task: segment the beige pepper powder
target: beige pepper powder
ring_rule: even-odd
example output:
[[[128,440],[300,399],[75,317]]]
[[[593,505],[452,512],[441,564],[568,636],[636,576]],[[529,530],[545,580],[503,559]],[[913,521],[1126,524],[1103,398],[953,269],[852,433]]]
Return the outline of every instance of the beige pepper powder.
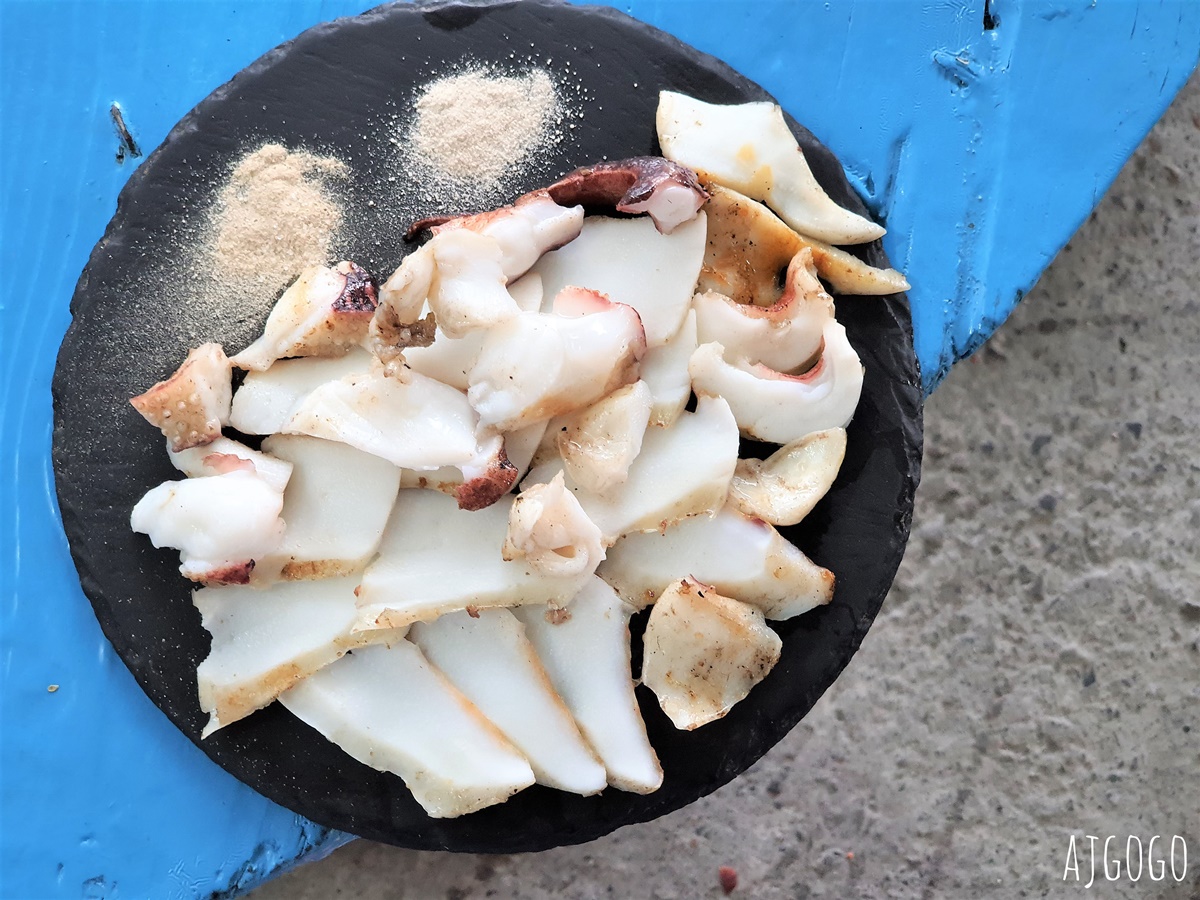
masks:
[[[435,183],[430,187],[455,190],[459,198],[478,201],[493,195],[518,174],[534,154],[555,145],[561,138],[562,106],[554,83],[546,71],[537,68],[523,75],[500,75],[478,68],[432,82],[417,98],[406,144],[414,162]]]
[[[267,144],[242,158],[234,167],[227,182],[220,188],[214,213],[210,250],[212,269],[218,281],[240,293],[252,291],[269,298],[292,281],[306,267],[328,262],[332,241],[343,223],[343,210],[329,184],[349,176],[349,168],[339,160],[303,151],[291,151],[278,144]]]

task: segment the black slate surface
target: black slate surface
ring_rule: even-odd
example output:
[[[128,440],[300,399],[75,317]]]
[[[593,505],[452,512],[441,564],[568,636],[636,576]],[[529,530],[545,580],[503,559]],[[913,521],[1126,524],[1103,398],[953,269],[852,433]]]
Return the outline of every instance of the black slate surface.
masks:
[[[204,718],[196,699],[195,669],[210,645],[173,551],[158,551],[128,529],[128,512],[146,490],[178,475],[166,460],[161,436],[137,416],[126,400],[173,370],[192,346],[211,339],[238,350],[258,332],[275,297],[242,309],[225,304],[176,305],[161,289],[164,273],[188,254],[188,236],[232,161],[267,140],[336,154],[355,174],[347,187],[355,212],[336,250],[384,278],[407,251],[397,205],[396,160],[382,133],[424,82],[465,58],[519,71],[530,58],[584,91],[574,135],[513,191],[536,187],[584,163],[657,152],[653,118],[659,89],[672,88],[715,103],[767,99],[766,92],[716,60],[613,10],[529,0],[521,3],[385,7],[313,29],[266,55],[201,103],[131,177],[107,232],[93,253],[72,300],[73,323],[62,345],[55,377],[54,469],[63,519],[80,578],[105,633],[151,699],[217,764],[270,798],[322,824],[385,842],[416,848],[501,852],[529,851],[590,840],[628,823],[653,819],[707,794],[746,769],[805,715],[858,648],[893,579],[907,539],[921,453],[921,395],[906,298],[839,298],[838,314],[866,367],[866,379],[840,478],[825,500],[786,536],[839,579],[833,604],[776,627],[785,641],[781,663],[727,718],[690,733],[674,731],[647,691],[639,689],[648,729],[667,773],[662,790],[645,797],[612,790],[588,799],[534,786],[502,805],[454,820],[428,819],[397,777],[358,764],[276,704],[200,742]],[[819,181],[839,203],[865,214],[832,155],[803,128],[791,121]],[[456,210],[452,197],[436,208],[407,203],[406,216]],[[880,245],[858,249],[871,263],[887,264]]]

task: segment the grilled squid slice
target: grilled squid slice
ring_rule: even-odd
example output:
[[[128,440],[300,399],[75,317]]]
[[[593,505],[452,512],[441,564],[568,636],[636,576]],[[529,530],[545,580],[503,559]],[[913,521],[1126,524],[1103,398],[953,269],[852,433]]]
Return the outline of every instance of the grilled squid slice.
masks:
[[[667,234],[683,223],[694,218],[709,196],[708,192],[702,187],[693,171],[667,159],[648,156],[598,164],[577,169],[546,189],[549,196],[559,204],[612,208],[619,212],[633,214],[648,214],[660,232]]]
[[[517,468],[507,460],[503,437],[491,429],[479,427],[478,417],[462,392],[413,371],[405,381],[389,378],[377,370],[322,384],[305,397],[281,431],[342,442],[405,469],[406,486],[438,488],[454,495],[463,509],[477,510],[492,504],[511,489],[518,476]]]
[[[475,460],[479,451],[476,435],[477,417],[460,391],[413,372],[407,382],[400,382],[373,371],[349,376],[319,386],[304,399],[282,430],[290,434],[302,434],[342,442],[383,458],[402,468],[431,471],[444,466],[459,466]]]
[[[432,249],[427,245],[407,256],[379,290],[379,301],[369,326],[367,346],[384,365],[386,374],[403,380],[405,376],[404,351],[409,347],[428,347],[435,339],[435,323],[432,314],[426,314],[426,303],[434,281],[436,269]]]
[[[719,397],[699,397],[695,413],[682,413],[673,427],[650,429],[644,435],[641,450],[631,464],[626,481],[601,495],[567,482],[589,518],[599,526],[606,545],[613,545],[619,536],[636,531],[656,531],[692,516],[712,516],[725,505],[738,453],[738,427],[728,404]],[[555,455],[538,462],[525,478],[522,486],[548,482],[565,468],[562,459]]]
[[[831,601],[835,582],[833,573],[815,564],[770,525],[728,506],[711,518],[696,516],[659,531],[626,535],[612,547],[597,573],[633,606],[640,609],[654,602],[671,584],[690,576],[714,587],[721,593],[759,608],[768,619],[781,620],[792,618]]]
[[[231,359],[238,368],[260,371],[267,370],[275,360],[288,357],[339,357],[364,340],[377,306],[377,289],[371,276],[354,262],[342,261],[334,268],[322,266],[309,268],[286,290],[269,315],[262,336]]]
[[[633,307],[641,318],[648,348],[660,347],[678,332],[687,314],[705,253],[706,231],[705,214],[701,214],[667,235],[659,233],[648,218],[620,219],[602,216],[588,217],[578,239],[562,248],[546,254],[533,270],[542,277],[546,298],[554,299],[565,287],[578,286],[602,293],[613,301]]]
[[[684,410],[691,395],[691,383],[688,367],[690,358],[698,345],[696,318],[695,310],[690,309],[678,331],[662,345],[649,349],[641,365],[641,377],[651,391],[652,401],[650,424],[657,427],[670,427]]]
[[[565,606],[592,574],[566,575],[539,573],[524,560],[505,561],[500,552],[509,529],[511,497],[479,511],[463,511],[447,496],[432,490],[401,490],[381,544],[378,557],[367,567],[357,594],[361,619],[355,629],[363,631],[404,626],[417,621],[431,621],[449,612],[526,604]]]
[[[155,547],[171,547],[180,550],[181,573],[192,581],[220,584],[244,584],[249,582],[256,561],[277,549],[284,532],[284,523],[280,516],[283,505],[283,492],[258,473],[239,467],[224,474],[164,483],[150,490],[134,507],[130,520],[132,530],[149,536]]]
[[[803,247],[791,261],[787,273],[787,283],[783,294],[777,302],[767,307],[739,303],[718,293],[708,292],[697,295],[692,302],[696,312],[699,343],[721,342],[729,356],[760,364],[779,372],[793,372],[805,366],[821,351],[823,328],[834,316],[834,302],[818,280],[811,250]]]
[[[501,269],[508,280],[515,280],[529,270],[544,253],[563,246],[578,237],[583,223],[583,207],[578,205],[558,205],[546,190],[538,190],[520,197],[513,205],[482,213],[466,216],[426,219],[415,223],[409,230],[410,238],[428,228],[435,235],[456,229],[465,229],[494,239],[501,250]]]
[[[645,795],[660,788],[664,773],[648,738],[635,693],[635,685],[631,675],[630,618],[632,611],[603,581],[593,575],[571,601],[564,614],[548,616],[544,607],[524,606],[513,610],[513,614],[525,625],[526,633],[553,685],[578,723],[579,729],[605,767],[609,786]]]
[[[613,303],[595,292],[568,287],[555,298],[553,314],[522,313],[489,331],[469,378],[468,399],[479,415],[480,424],[506,433],[584,407],[638,378],[638,365],[646,350],[645,333],[637,312],[624,304]]]
[[[661,596],[650,614],[644,637],[643,682],[657,695],[660,705],[677,729],[691,730],[721,718],[770,672],[781,656],[782,640],[766,625],[761,610],[719,594],[716,589],[687,578],[673,585]]]
[[[406,640],[363,648],[327,666],[282,694],[278,700],[294,715],[366,766],[398,774],[429,816],[450,819],[502,802],[536,780],[527,759],[429,662],[413,642]]]
[[[506,289],[507,279],[503,267],[503,249],[493,237],[460,228],[446,231],[434,237],[428,245],[433,255],[437,276],[427,301],[439,328],[451,338],[461,338],[475,330],[492,328],[518,315],[521,309]]]
[[[643,439],[652,413],[653,399],[651,390],[644,381],[639,381],[613,392],[592,406],[555,421],[557,446],[568,473],[576,485],[601,495],[627,480],[629,469],[641,450]]]
[[[256,567],[255,584],[277,577],[288,580],[328,578],[361,570],[373,555],[381,539],[399,487],[401,471],[387,461],[337,441],[328,441],[306,436],[277,434],[263,441],[263,449],[292,469],[282,514],[287,527],[279,547]]]
[[[696,171],[701,176],[768,204],[794,230],[832,244],[856,244],[874,240],[886,233],[882,227],[837,205],[818,184],[778,105],[766,102],[725,105],[710,104],[673,91],[661,91],[656,122],[663,155]]]
[[[370,370],[372,358],[365,350],[355,349],[340,357],[328,358],[303,358],[278,361],[264,372],[248,372],[233,398],[229,425],[246,435],[268,435],[281,431],[306,397],[322,385],[352,374],[362,374]]]
[[[414,624],[410,636],[432,664],[510,740],[527,758],[539,783],[583,795],[596,794],[606,786],[606,772],[585,742],[571,714],[553,687],[522,625],[509,609],[486,609],[473,616],[465,612],[447,614],[432,622]]]
[[[824,327],[822,353],[816,365],[802,375],[787,375],[738,359],[726,359],[724,346],[716,342],[702,344],[693,355],[688,368],[697,394],[719,395],[727,402],[744,436],[781,445],[798,440],[814,432],[832,428],[844,428],[852,418],[861,394],[864,369],[841,324],[831,318]]]
[[[819,276],[829,284],[835,293],[851,295],[886,295],[908,290],[909,283],[898,270],[875,268],[847,252],[822,241],[800,235],[763,204],[728,188],[710,183],[711,197],[705,207],[708,231],[708,240],[698,284],[699,291],[713,290],[739,302],[771,307],[780,295],[778,276],[801,249],[806,247],[810,250]]]
[[[730,487],[730,503],[745,514],[775,525],[794,525],[799,523],[827,493],[836,479],[844,458],[846,447],[846,432],[842,427],[815,432],[797,441],[787,444],[766,459],[740,459]]]
[[[593,573],[605,556],[600,529],[589,519],[576,498],[565,486],[561,471],[549,483],[531,486],[518,495],[510,509],[507,534],[502,550],[503,559],[510,561],[523,559],[534,572],[558,576],[575,576]]]
[[[148,422],[160,428],[169,441],[170,449],[177,452],[212,442],[221,435],[221,427],[229,421],[232,398],[231,365],[220,345],[207,342],[190,352],[182,365],[167,379],[156,384],[144,393],[131,399],[130,403]]]
[[[354,591],[358,579],[343,577],[273,585],[269,587],[227,585],[204,588],[195,592],[192,600],[202,616],[202,625],[213,636],[210,652],[197,669],[200,707],[211,716],[201,735],[205,737],[271,703],[277,696],[310,675],[343,656],[348,649],[362,643],[349,635],[357,615]]]

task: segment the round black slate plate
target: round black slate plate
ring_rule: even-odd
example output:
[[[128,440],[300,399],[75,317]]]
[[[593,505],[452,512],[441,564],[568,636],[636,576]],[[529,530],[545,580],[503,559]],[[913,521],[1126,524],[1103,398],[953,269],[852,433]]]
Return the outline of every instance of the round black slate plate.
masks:
[[[195,671],[209,644],[173,551],[158,551],[128,529],[129,510],[147,489],[177,475],[165,458],[161,436],[138,417],[126,400],[172,371],[190,347],[210,339],[238,350],[258,332],[274,297],[245,308],[212,303],[178,307],[162,276],[187,255],[186,236],[232,161],[266,140],[337,154],[355,172],[347,190],[357,211],[335,251],[386,277],[406,251],[396,210],[395,157],[382,133],[425,80],[467,59],[516,69],[530,55],[580,91],[575,135],[513,190],[531,189],[583,163],[656,152],[654,115],[659,88],[675,89],[715,103],[767,99],[766,92],[718,61],[616,11],[529,0],[519,3],[386,7],[314,28],[263,57],[196,107],[133,175],[120,197],[118,210],[79,281],[53,384],[56,417],[52,451],[62,516],[83,587],[108,638],[151,699],[219,765],[263,794],[322,824],[406,847],[501,852],[528,851],[591,840],[627,823],[653,819],[715,790],[751,765],[804,716],[856,651],[894,577],[908,534],[921,449],[921,399],[906,298],[840,300],[837,311],[866,367],[864,395],[849,431],[849,450],[836,487],[800,527],[786,530],[789,538],[838,577],[833,604],[777,627],[784,640],[783,658],[768,678],[724,719],[691,733],[675,731],[642,688],[643,712],[666,773],[663,789],[646,797],[613,790],[586,799],[535,786],[501,805],[452,821],[426,817],[398,778],[360,765],[276,705],[201,741],[204,718],[196,698]],[[831,154],[793,121],[816,177],[839,203],[865,213]],[[861,248],[869,262],[886,264],[880,245]],[[407,207],[413,215],[446,211],[453,197],[437,208]]]

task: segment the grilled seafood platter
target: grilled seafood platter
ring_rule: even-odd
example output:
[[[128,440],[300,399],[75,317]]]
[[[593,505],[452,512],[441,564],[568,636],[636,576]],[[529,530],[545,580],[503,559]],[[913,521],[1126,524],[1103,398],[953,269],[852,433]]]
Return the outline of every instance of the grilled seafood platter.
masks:
[[[581,842],[679,808],[736,777],[786,734],[846,666],[881,605],[906,541],[920,457],[920,393],[902,274],[882,253],[882,232],[834,156],[760,89],[719,62],[615,11],[532,0],[514,5],[393,5],[318,27],[265,57],[199,105],[131,176],[111,225],[80,280],[55,377],[54,464],[60,511],[81,584],[109,641],[145,693],[206,756],[247,785],[318,825],[413,848],[512,853]],[[491,194],[424,179],[400,137],[419,112],[410,103],[467,66],[511,75],[531,92],[549,78],[565,113],[547,124],[549,138]],[[297,210],[301,224],[330,235],[326,248],[269,283],[256,278],[279,260],[271,229],[244,228],[222,247],[252,275],[253,289],[224,293],[219,270],[194,267],[202,212],[260,187],[231,181],[249,162],[272,174],[268,192],[295,199],[318,177],[330,203]],[[537,49],[514,63],[515,33]]]
[[[213,645],[196,675],[206,737],[276,701],[359,761],[399,776],[430,817],[456,817],[499,802],[535,783],[583,796],[610,789],[650,794],[664,777],[638,708],[632,666],[630,617],[647,607],[640,680],[676,728],[693,731],[727,715],[776,665],[783,644],[768,622],[791,619],[834,599],[836,578],[779,535],[775,525],[797,525],[838,477],[864,371],[821,279],[884,295],[907,286],[899,272],[873,268],[831,244],[873,241],[880,227],[836,205],[817,184],[778,107],[767,102],[722,106],[663,91],[656,121],[664,156],[591,164],[495,210],[415,222],[409,234],[429,238],[380,280],[351,260],[307,270],[280,296],[257,339],[231,356],[213,342],[196,347],[174,374],[130,401],[167,438],[167,454],[182,476],[153,487],[132,509],[131,526],[158,546],[176,548]],[[765,460],[738,457],[742,436],[779,447]]]

